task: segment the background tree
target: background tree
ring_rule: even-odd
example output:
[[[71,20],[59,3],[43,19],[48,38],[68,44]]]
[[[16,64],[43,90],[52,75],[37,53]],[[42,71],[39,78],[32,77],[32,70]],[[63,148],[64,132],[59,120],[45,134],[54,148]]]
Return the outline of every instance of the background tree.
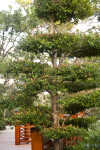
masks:
[[[7,54],[10,54],[14,49],[18,39],[23,31],[25,31],[26,28],[24,24],[25,22],[25,17],[22,15],[21,10],[15,10],[13,14],[12,15],[11,11],[4,11],[0,12],[0,25],[1,23],[0,30],[0,54],[3,58],[7,56],[9,55]]]
[[[3,58],[9,55],[10,54],[15,53],[12,51],[15,51],[15,47],[20,39],[23,35],[24,34],[32,34],[32,29],[36,27],[38,24],[38,20],[36,16],[35,18],[34,9],[27,8],[25,13],[22,11],[21,6],[18,10],[14,10],[14,11],[13,13],[12,8],[8,11],[1,11],[0,14],[0,54]]]
[[[43,20],[39,19],[36,14],[35,11],[35,7],[34,6],[32,7],[31,8],[32,0],[23,0],[19,1],[21,0],[16,0],[16,1],[19,5],[21,9],[26,16],[27,22],[28,23],[27,28],[27,33],[33,35],[37,32],[41,31],[40,30],[40,27],[44,24]]]

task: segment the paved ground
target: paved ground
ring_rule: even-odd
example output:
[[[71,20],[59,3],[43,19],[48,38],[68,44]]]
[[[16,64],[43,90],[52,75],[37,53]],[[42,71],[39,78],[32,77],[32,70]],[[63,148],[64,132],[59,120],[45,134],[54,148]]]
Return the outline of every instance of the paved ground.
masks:
[[[12,130],[8,127],[7,126],[6,130],[0,131],[0,150],[31,150],[31,144],[30,143],[28,144],[15,145],[15,134],[14,129]]]

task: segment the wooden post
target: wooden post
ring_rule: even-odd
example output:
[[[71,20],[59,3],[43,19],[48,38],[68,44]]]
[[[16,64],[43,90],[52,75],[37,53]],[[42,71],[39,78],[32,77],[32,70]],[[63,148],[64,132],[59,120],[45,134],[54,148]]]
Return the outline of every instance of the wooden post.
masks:
[[[32,138],[31,146],[31,150],[43,150],[43,138],[42,134],[39,133],[39,129],[37,128],[31,128],[31,140]]]
[[[20,143],[20,126],[19,125],[15,125],[15,145],[19,145]]]

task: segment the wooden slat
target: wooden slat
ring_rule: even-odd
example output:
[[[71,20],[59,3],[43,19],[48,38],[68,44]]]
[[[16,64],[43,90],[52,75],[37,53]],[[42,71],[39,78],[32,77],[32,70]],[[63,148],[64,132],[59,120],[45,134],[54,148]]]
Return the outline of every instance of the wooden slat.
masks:
[[[31,142],[31,140],[20,140],[20,142]]]
[[[20,135],[24,134],[22,135],[26,134],[24,135],[29,134],[30,136],[31,132],[23,132],[21,133],[20,131]]]
[[[25,135],[31,135],[31,133],[21,133],[19,134],[24,136]]]
[[[21,129],[29,128],[29,129],[35,126],[22,126],[24,127],[20,127],[20,129],[23,128]]]
[[[27,136],[29,137],[21,137],[20,135],[20,138],[27,139],[32,137]]]
[[[32,130],[24,130],[20,129],[19,131],[25,131],[23,132],[30,131]]]

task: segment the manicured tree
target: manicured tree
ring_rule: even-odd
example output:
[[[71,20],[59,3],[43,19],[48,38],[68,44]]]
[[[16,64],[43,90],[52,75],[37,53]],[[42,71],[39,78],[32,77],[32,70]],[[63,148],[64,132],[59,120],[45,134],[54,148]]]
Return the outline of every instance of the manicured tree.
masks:
[[[91,13],[91,5],[89,1],[70,1],[62,0],[58,1],[52,0],[48,1],[50,0],[45,1],[47,0],[35,0],[35,3],[33,3],[33,5],[35,4],[36,10],[37,16],[41,19],[47,20],[49,23],[50,30],[50,34],[54,34],[55,33],[54,22],[60,21],[60,23],[63,23],[67,21],[71,21],[72,17],[75,21],[78,21],[78,19],[82,19],[87,16]],[[57,52],[57,48],[55,48],[57,47],[53,48],[50,54],[52,61],[53,67],[56,67],[57,65],[57,56],[58,58]],[[56,102],[57,92],[54,97],[53,95],[52,98],[52,103],[55,109],[54,111],[56,112],[57,107],[58,106],[54,106],[54,102],[55,104],[56,105],[55,100]],[[55,121],[54,126],[58,126],[58,122],[57,118],[59,117],[54,117],[55,115],[53,117]],[[63,57],[64,53],[62,53],[61,59],[63,59]],[[81,6],[81,10],[80,8]]]
[[[41,54],[48,53],[50,58],[51,58],[52,66],[48,64],[43,63],[43,64],[38,63],[34,63],[34,62],[30,60],[25,62],[23,61],[18,63],[14,62],[8,69],[7,73],[20,74],[20,79],[22,78],[25,83],[24,87],[24,91],[27,91],[27,93],[30,97],[35,94],[46,91],[50,94],[51,98],[51,105],[52,111],[51,111],[53,122],[53,129],[49,130],[47,135],[49,138],[58,139],[55,143],[54,150],[60,150],[60,146],[57,143],[60,138],[68,137],[73,136],[78,134],[79,130],[73,127],[69,130],[68,128],[64,129],[59,129],[60,126],[59,117],[58,117],[61,111],[67,113],[74,114],[87,108],[98,106],[100,105],[99,100],[99,92],[94,90],[92,95],[90,90],[87,95],[84,95],[84,97],[75,95],[73,99],[68,93],[78,92],[78,91],[94,89],[99,87],[98,77],[99,71],[99,65],[95,64],[90,64],[79,62],[81,63],[71,63],[64,61],[67,57],[76,57],[95,56],[100,55],[100,48],[99,50],[100,45],[99,41],[100,37],[99,35],[85,35],[87,36],[82,35],[66,34],[56,33],[55,28],[55,22],[65,23],[66,21],[69,22],[73,19],[76,23],[79,19],[83,19],[91,14],[92,9],[91,8],[91,2],[86,0],[77,0],[73,1],[69,0],[35,0],[34,4],[36,8],[36,12],[38,17],[45,20],[49,23],[50,30],[49,34],[32,36],[29,36],[20,43],[20,48],[24,51],[33,52],[36,54]],[[94,96],[95,102],[91,97]],[[62,109],[62,103],[65,109]],[[88,100],[88,106],[86,104]],[[74,105],[75,109],[72,108]],[[26,76],[21,76],[23,74]],[[98,98],[98,100],[95,99]],[[69,99],[69,101],[66,100]]]

